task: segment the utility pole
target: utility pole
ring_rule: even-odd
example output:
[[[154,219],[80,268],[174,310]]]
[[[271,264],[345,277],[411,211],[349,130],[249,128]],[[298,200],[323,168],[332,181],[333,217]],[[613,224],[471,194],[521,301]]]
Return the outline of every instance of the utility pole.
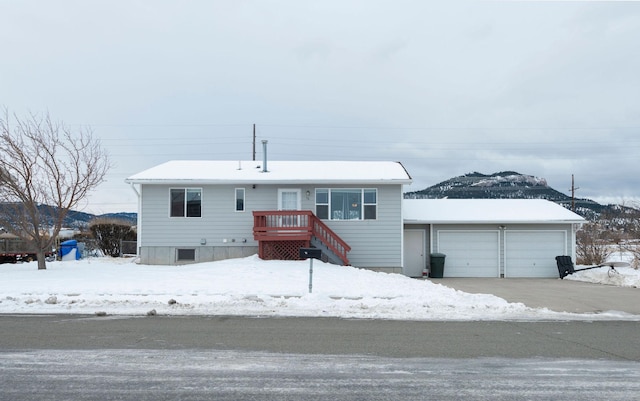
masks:
[[[256,124],[253,124],[253,159],[251,160],[255,161],[256,159]]]
[[[574,176],[572,173],[571,188],[571,192],[572,204],[571,202],[572,207],[572,211],[575,212],[575,191],[580,188],[579,187],[575,187]]]

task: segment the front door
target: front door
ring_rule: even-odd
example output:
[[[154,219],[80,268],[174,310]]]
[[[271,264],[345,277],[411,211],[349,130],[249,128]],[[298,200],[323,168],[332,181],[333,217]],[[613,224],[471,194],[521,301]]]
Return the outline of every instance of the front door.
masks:
[[[278,189],[278,210],[301,210],[301,189]],[[299,216],[282,216],[280,220],[280,226],[285,227],[295,227],[300,225],[300,221]]]
[[[410,277],[421,277],[426,266],[425,251],[425,230],[415,230],[409,229],[404,231],[404,261],[403,274]]]

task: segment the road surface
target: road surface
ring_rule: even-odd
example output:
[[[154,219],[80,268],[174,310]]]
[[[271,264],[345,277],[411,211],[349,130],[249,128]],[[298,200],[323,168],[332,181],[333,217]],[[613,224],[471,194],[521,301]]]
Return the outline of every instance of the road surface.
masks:
[[[640,387],[640,351],[636,340],[640,324],[636,322],[422,322],[297,318],[271,319],[227,317],[160,317],[128,318],[72,316],[0,316],[0,400],[198,400],[205,399],[228,400],[397,400],[401,399],[448,400],[468,399],[483,400],[626,400],[636,398]]]

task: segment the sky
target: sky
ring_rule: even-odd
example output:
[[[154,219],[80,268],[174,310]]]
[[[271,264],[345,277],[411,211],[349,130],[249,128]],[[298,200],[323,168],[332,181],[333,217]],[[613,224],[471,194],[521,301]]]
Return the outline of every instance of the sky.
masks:
[[[471,1],[367,0],[339,1],[248,0],[228,1],[92,1],[0,0],[0,32],[3,54],[0,64],[0,105],[23,117],[27,112],[47,113],[75,129],[90,127],[109,154],[113,165],[106,179],[78,209],[95,214],[137,210],[136,193],[123,181],[129,176],[172,159],[252,160],[253,124],[258,144],[256,158],[262,160],[261,140],[269,140],[268,157],[273,160],[386,160],[403,162],[414,181],[405,191],[420,190],[463,173],[512,171],[544,178],[552,188],[570,195],[571,177],[575,175],[576,196],[607,203],[640,202],[640,183],[637,160],[640,148],[640,2]]]

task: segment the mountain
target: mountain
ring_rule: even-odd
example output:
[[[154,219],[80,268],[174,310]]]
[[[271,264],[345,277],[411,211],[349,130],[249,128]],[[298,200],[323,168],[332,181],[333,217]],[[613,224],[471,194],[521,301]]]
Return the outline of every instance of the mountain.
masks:
[[[81,227],[86,226],[93,220],[97,218],[117,219],[120,220],[125,221],[133,225],[137,224],[137,213],[126,212],[110,213],[103,214],[97,215],[81,212],[74,211],[70,210],[65,221],[65,226],[70,227]]]
[[[63,227],[67,228],[78,229],[86,228],[91,221],[97,218],[114,218],[128,222],[132,225],[137,224],[137,213],[128,213],[124,212],[103,214],[97,215],[94,214],[70,210],[64,220]],[[42,216],[54,216],[57,214],[57,208],[46,205],[39,205],[38,208]],[[7,207],[6,204],[0,204],[0,210]],[[49,224],[53,223],[53,217],[50,220]]]
[[[437,199],[441,198],[462,199],[546,199],[557,203],[571,210],[573,202],[575,205],[575,212],[589,220],[596,220],[601,214],[618,211],[619,205],[602,205],[592,200],[579,198],[572,200],[570,196],[564,194],[548,186],[545,179],[510,171],[505,171],[488,175],[475,172],[452,178],[422,190],[404,193],[405,198],[414,199]]]
[[[87,227],[92,220],[99,218],[103,218],[116,219],[128,222],[132,225],[137,225],[137,213],[131,213],[123,212],[102,214],[98,215],[70,210],[65,219],[63,226],[69,228],[81,229]],[[45,207],[44,205],[39,207]]]

